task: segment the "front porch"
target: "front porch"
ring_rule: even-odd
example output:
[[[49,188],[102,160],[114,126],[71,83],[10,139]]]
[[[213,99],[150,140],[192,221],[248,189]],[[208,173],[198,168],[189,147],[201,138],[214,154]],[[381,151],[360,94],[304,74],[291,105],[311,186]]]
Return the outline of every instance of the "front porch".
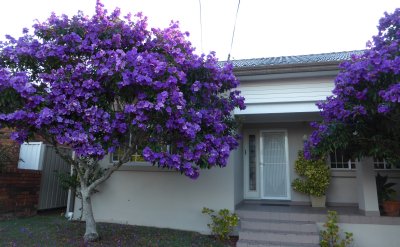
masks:
[[[307,219],[308,221],[319,222],[325,222],[327,213],[329,211],[335,211],[339,214],[339,223],[364,224],[372,224],[395,225],[400,225],[400,217],[378,216],[367,216],[356,206],[328,206],[324,208],[314,208],[310,206],[302,205],[285,205],[259,201],[260,202],[244,201],[236,206],[235,212],[237,213],[245,218],[249,218],[260,219],[266,216],[271,219],[282,220],[302,220]]]
[[[244,136],[239,149],[233,153],[231,160],[234,167],[235,205],[244,200],[284,200],[289,201],[293,204],[306,205],[310,203],[309,196],[293,190],[291,186],[292,181],[299,176],[294,170],[294,166],[298,153],[303,147],[304,138],[312,132],[308,121],[301,122],[273,122],[251,123],[245,122],[242,126],[241,134]],[[326,163],[331,169],[331,180],[326,195],[328,205],[341,206],[357,206],[361,213],[356,213],[371,216],[380,216],[375,178],[378,173],[389,177],[389,182],[396,183],[395,190],[400,192],[400,170],[377,168],[373,158],[363,158],[350,166],[347,161],[346,166],[334,166],[335,162],[329,158]],[[343,163],[344,157],[338,156]]]
[[[319,246],[319,233],[326,218],[328,210],[333,210],[339,213],[339,224],[343,231],[348,231],[354,233],[354,246],[367,247],[378,246],[387,247],[398,246],[400,239],[398,232],[400,232],[400,217],[375,216],[377,215],[366,216],[357,206],[329,206],[325,208],[312,208],[311,206],[297,205],[285,205],[281,203],[265,201],[249,201],[245,200],[236,206],[236,212],[242,221],[239,230],[239,238],[238,247],[269,246],[291,246],[314,247]]]

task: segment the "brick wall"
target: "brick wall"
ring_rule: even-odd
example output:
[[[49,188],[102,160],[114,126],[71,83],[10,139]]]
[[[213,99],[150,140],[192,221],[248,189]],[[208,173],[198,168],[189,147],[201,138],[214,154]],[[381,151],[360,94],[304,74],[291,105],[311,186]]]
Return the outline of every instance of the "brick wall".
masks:
[[[10,129],[0,129],[0,143],[3,145],[11,145],[12,147],[11,151],[13,159],[13,161],[6,164],[0,171],[0,217],[17,216],[28,216],[36,214],[38,205],[41,176],[41,171],[25,170],[18,169],[19,149],[19,145],[9,139]]]
[[[41,175],[41,171],[22,170],[18,170],[13,172],[4,172],[0,173],[0,215],[5,216],[26,216],[35,215],[37,211],[39,195]]]

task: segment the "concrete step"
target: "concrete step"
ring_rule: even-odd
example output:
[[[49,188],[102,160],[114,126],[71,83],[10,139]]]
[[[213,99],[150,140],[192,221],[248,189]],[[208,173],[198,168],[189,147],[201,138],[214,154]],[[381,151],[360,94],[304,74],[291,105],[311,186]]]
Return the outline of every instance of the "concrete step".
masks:
[[[239,240],[237,243],[236,247],[318,247],[321,245],[317,244],[309,244],[291,243],[274,242],[268,241],[257,241],[243,240]]]
[[[289,212],[273,212],[265,211],[243,210],[236,210],[236,212],[240,218],[241,220],[252,219],[271,220],[294,221],[318,222],[322,222],[326,221],[326,215],[322,214],[305,213],[301,213],[295,212],[297,213]]]
[[[242,240],[271,242],[275,242],[285,244],[319,244],[319,233],[314,233],[308,232],[310,233],[298,232],[279,231],[267,230],[260,230],[240,228],[242,229],[239,232],[239,239]]]
[[[272,220],[249,219],[248,219],[241,219],[241,228],[252,230],[264,230],[281,231],[299,233],[318,233],[317,225],[313,222],[305,221],[294,221]]]

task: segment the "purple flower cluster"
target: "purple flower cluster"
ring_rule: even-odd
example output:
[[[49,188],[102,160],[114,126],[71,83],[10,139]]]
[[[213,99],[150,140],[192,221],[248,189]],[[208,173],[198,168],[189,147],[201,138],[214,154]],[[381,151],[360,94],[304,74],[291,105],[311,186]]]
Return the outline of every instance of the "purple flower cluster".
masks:
[[[132,147],[142,146],[144,159],[165,168],[175,169],[192,178],[198,177],[200,168],[226,165],[230,151],[238,146],[232,110],[237,107],[244,110],[244,99],[235,89],[239,83],[233,74],[231,63],[220,68],[214,53],[200,56],[194,54],[194,49],[187,39],[188,33],[180,32],[178,23],[172,23],[165,29],[147,29],[147,19],[138,13],[133,21],[131,15],[121,18],[119,8],[109,14],[98,1],[95,14],[92,18],[80,13],[74,17],[52,15],[46,22],[35,24],[33,35],[25,29],[23,36],[17,39],[8,36],[7,40],[0,43],[0,97],[4,97],[6,91],[12,90],[18,97],[21,107],[0,111],[0,122],[15,129],[14,139],[22,142],[34,133],[72,148],[78,156],[101,160],[109,151],[113,151],[130,141],[134,142]],[[162,150],[166,144],[173,147],[170,151]]]
[[[398,126],[400,122],[400,52],[400,9],[396,9],[392,14],[386,13],[379,23],[378,34],[372,38],[372,41],[367,43],[368,48],[361,56],[353,56],[351,61],[343,62],[340,66],[341,70],[336,79],[333,94],[324,101],[317,104],[320,110],[324,121],[313,125],[314,131],[305,145],[305,157],[310,158],[314,155],[320,155],[336,147],[357,147],[356,152],[364,154],[373,155],[380,152],[399,153],[400,143]]]

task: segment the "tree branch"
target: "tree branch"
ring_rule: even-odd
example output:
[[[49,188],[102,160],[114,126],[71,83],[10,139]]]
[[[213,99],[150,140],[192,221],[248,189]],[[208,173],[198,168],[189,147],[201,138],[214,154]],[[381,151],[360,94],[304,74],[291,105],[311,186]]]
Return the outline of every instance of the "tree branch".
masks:
[[[111,176],[113,172],[117,170],[124,164],[130,161],[130,158],[134,152],[134,148],[127,146],[123,146],[124,152],[123,156],[120,158],[118,162],[113,164],[101,177],[97,179],[88,186],[88,190],[90,193],[99,185],[105,181]]]

